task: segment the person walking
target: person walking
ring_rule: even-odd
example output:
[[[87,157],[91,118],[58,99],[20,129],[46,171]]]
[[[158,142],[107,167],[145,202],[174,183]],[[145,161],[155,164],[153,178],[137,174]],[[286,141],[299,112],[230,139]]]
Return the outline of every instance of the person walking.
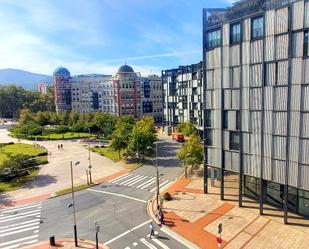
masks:
[[[61,144],[61,149],[63,149],[63,144]]]
[[[161,226],[163,223],[164,225],[164,214],[162,210],[162,207],[159,211],[159,218]]]
[[[152,236],[156,235],[154,233],[154,227],[151,221],[149,226],[150,232],[150,238],[152,238]]]
[[[60,149],[60,145],[58,143],[58,151]]]

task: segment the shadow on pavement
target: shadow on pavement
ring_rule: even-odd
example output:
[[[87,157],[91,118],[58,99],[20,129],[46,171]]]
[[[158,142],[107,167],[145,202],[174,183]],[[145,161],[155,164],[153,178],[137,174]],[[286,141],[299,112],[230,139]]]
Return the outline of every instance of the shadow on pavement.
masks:
[[[1,192],[0,195],[0,207],[1,209],[1,205],[6,206],[8,207],[13,206],[14,202],[10,199],[9,199],[8,195],[3,192]]]
[[[48,175],[44,174],[46,175],[40,175],[36,176],[29,182],[24,185],[23,188],[31,189],[32,188],[48,186],[49,185],[57,182],[56,178],[54,176]]]

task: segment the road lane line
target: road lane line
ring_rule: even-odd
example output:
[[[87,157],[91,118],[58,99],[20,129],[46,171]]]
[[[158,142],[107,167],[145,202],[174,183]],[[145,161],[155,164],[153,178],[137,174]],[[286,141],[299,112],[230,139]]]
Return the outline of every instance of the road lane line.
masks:
[[[141,176],[140,178],[136,179],[129,183],[124,184],[127,186],[131,186],[135,184],[136,182],[140,182],[140,181],[145,179],[146,178],[148,177],[146,176]]]
[[[156,180],[157,179],[152,179],[154,180],[150,182],[142,187],[140,188],[143,189],[144,189],[149,186],[153,184]]]
[[[147,242],[145,238],[141,238],[140,241],[149,248],[152,249],[157,249],[157,247],[156,247],[149,242],[148,241]]]
[[[21,216],[28,214],[34,213],[42,210],[40,209],[42,208],[37,208],[37,209],[30,211],[22,213],[11,214],[5,215],[6,216],[0,218],[0,221],[3,220],[14,217]]]
[[[4,237],[10,235],[23,232],[25,231],[34,230],[39,228],[39,226],[31,226],[33,227],[21,229],[16,231],[4,233],[5,234],[0,234],[0,237]]]
[[[122,179],[124,179],[132,175],[133,174],[126,174],[124,175],[123,175],[117,178],[110,181],[110,182],[115,183],[121,180]]]
[[[13,212],[20,210],[31,208],[42,206],[42,204],[35,204],[37,205],[33,205],[20,208],[8,209],[10,210],[5,209],[5,211],[2,211],[1,214],[3,214]]]
[[[3,249],[11,249],[18,248],[22,246],[28,245],[29,244],[33,244],[39,241],[38,240],[38,239],[34,240],[33,240],[22,243],[9,246],[2,248]]]
[[[22,216],[18,216],[13,218],[10,218],[6,220],[0,220],[0,224],[1,223],[13,220],[20,219],[27,217],[32,217],[30,216],[35,217],[33,216],[37,217],[41,217],[39,216],[40,214],[40,212],[35,213]],[[35,216],[36,215],[38,216]]]
[[[17,223],[5,226],[0,227],[0,231],[2,229],[6,229],[7,228],[21,225],[31,223],[35,223],[40,221],[40,219],[34,219],[36,220],[24,221],[26,222]]]
[[[169,180],[166,180],[160,184],[159,183],[159,188],[160,190],[162,186],[169,182]],[[149,191],[152,192],[153,192],[158,188],[156,187],[151,190]]]
[[[154,181],[152,180],[156,178],[152,177],[152,178],[145,182],[144,182],[135,188],[139,188],[148,183],[151,181]]]
[[[38,234],[34,235],[31,236],[25,237],[18,239],[9,241],[2,243],[0,243],[0,247],[1,249],[3,245],[4,246],[12,244],[18,242],[24,241],[29,239],[38,238]]]
[[[152,238],[153,243],[154,242],[162,248],[165,249],[171,249],[159,240],[156,238]]]
[[[147,224],[153,220],[150,219],[136,226],[131,229],[130,229],[119,235],[108,241],[103,244],[103,245],[107,245],[122,237],[131,232]]]
[[[138,176],[135,176],[129,179],[122,182],[117,183],[117,184],[121,185],[125,185],[123,184],[133,181],[135,179],[139,178],[140,176],[141,175],[136,175]]]
[[[117,196],[122,197],[133,200],[138,201],[143,203],[147,203],[147,201],[140,199],[129,196],[128,196],[121,194],[109,192],[104,191],[100,190],[92,189],[88,189],[88,191],[97,192],[105,194]]]
[[[18,229],[27,227],[37,225],[39,225],[39,222],[34,222],[36,223],[27,224],[19,226],[16,226],[14,227],[1,230],[0,229],[0,234],[4,232],[6,232]]]

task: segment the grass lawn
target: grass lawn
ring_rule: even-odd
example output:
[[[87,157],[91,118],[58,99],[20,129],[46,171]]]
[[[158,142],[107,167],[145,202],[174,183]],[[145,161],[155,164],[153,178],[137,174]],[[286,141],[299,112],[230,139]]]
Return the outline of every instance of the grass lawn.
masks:
[[[114,151],[112,150],[108,147],[103,147],[105,148],[91,148],[92,151],[97,153],[110,159],[115,162],[118,162],[123,159],[123,155],[125,151],[123,149],[120,153],[120,157],[119,158],[119,153],[118,151]]]
[[[74,191],[82,190],[90,187],[96,185],[94,184],[89,185],[87,184],[81,184],[83,185],[79,185],[75,187],[74,186]],[[71,193],[72,189],[71,188],[62,190],[56,192],[57,197],[58,196],[66,194]]]
[[[4,146],[1,151],[0,153],[9,154],[9,153],[16,154],[21,154],[25,155],[36,156],[40,153],[45,152],[45,150],[39,146],[35,146],[30,144],[16,143],[17,144],[12,144]]]
[[[38,174],[39,170],[40,169],[32,169],[30,174],[21,178],[20,180],[16,180],[8,182],[0,182],[0,192],[13,191],[18,189],[22,187],[25,183],[29,182],[32,178]]]
[[[53,140],[67,139],[82,138],[89,137],[89,133],[80,133],[70,132],[66,132],[68,133],[60,134],[53,134],[41,136],[38,136],[38,138],[48,139]]]

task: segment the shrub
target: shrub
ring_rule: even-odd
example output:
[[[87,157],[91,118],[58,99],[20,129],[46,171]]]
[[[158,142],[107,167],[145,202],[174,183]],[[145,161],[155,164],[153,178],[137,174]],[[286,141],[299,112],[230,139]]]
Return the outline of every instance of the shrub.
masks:
[[[48,152],[44,151],[46,152],[41,152],[36,155],[38,156],[44,156],[48,155]]]
[[[167,200],[168,201],[172,199],[172,197],[170,193],[169,192],[165,192],[163,196],[164,200]]]

